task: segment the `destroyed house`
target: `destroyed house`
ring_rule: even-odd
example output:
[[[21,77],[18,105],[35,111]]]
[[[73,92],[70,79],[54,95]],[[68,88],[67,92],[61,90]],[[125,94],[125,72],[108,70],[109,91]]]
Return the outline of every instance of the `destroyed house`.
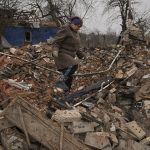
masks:
[[[0,20],[4,21],[0,23],[0,24],[3,28],[2,27],[3,33],[2,31],[3,36],[5,39],[10,45],[18,47],[21,46],[28,44],[36,44],[40,42],[43,42],[51,37],[53,37],[55,34],[57,30],[56,24],[52,21],[49,21],[39,20],[38,15],[37,17],[35,11],[20,11],[20,12],[14,9],[4,9],[0,8]]]
[[[39,25],[27,26],[12,25],[10,26],[5,27],[4,34],[4,36],[10,45],[11,44],[13,46],[22,46],[26,44],[37,44],[37,43],[46,41],[47,39],[54,36],[57,30],[57,27],[53,26],[37,26]]]

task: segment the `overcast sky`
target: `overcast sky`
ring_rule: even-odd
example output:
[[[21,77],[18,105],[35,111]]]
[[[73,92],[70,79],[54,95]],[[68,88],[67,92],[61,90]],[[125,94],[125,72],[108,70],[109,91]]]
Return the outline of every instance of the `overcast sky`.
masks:
[[[81,30],[87,31],[85,32],[90,32],[98,30],[99,31],[103,33],[106,33],[111,27],[111,30],[116,32],[119,33],[121,29],[120,22],[121,21],[115,21],[112,25],[112,23],[109,18],[109,16],[107,13],[104,17],[102,14],[103,10],[104,7],[101,5],[95,7],[95,10],[89,12],[88,16],[89,16],[84,22],[85,27]],[[150,10],[150,0],[141,0],[140,5],[139,3],[136,7],[136,11],[142,14],[142,12],[145,12],[145,10]]]

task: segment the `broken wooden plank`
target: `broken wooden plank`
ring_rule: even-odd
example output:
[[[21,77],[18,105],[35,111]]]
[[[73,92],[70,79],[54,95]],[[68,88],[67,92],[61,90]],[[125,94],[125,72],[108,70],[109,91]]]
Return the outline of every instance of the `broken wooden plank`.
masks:
[[[35,108],[21,98],[19,98],[10,103],[9,105],[6,109],[4,114],[3,114],[9,121],[13,123],[19,128],[23,130],[23,129],[22,125],[18,116],[19,113],[17,108],[18,108],[19,105],[21,108],[23,117],[27,132],[31,136],[46,147],[50,149],[57,150],[60,148],[60,130],[61,132],[60,124],[58,124],[58,123],[48,119],[45,115],[41,113]],[[68,134],[70,133],[64,129],[63,140],[63,150],[69,149],[70,150],[92,150],[92,149],[83,144],[72,136],[72,135]]]
[[[17,108],[19,113],[19,117],[23,130],[26,137],[27,142],[29,147],[30,147],[31,144],[29,136],[25,125],[24,119],[21,108],[19,105],[18,108]]]
[[[61,126],[61,130],[60,139],[60,150],[63,150],[63,141],[64,129],[64,124],[62,122]]]

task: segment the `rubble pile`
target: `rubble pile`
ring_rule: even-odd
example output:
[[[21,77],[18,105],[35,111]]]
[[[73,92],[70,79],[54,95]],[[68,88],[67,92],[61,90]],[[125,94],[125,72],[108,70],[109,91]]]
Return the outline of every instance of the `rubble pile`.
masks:
[[[93,141],[93,143],[90,143],[91,139],[95,140],[96,138],[103,140],[102,135],[105,135],[105,137],[109,138],[114,145],[113,149],[119,149],[117,150],[124,149],[150,149],[150,148],[142,145],[142,140],[149,139],[150,133],[150,125],[149,110],[150,102],[149,104],[150,96],[150,63],[149,65],[150,58],[150,54],[149,50],[145,50],[140,47],[137,47],[131,50],[127,49],[123,50],[110,71],[99,75],[100,76],[93,76],[92,81],[95,80],[95,81],[102,76],[112,76],[116,81],[106,90],[97,93],[88,100],[89,104],[88,113],[90,109],[90,115],[100,121],[104,123],[103,128],[97,131],[87,134],[85,139],[85,143],[96,148],[103,149],[99,147],[100,143],[96,145],[96,141]],[[103,61],[98,61],[97,63],[100,63],[101,67],[100,72],[107,69],[109,65],[116,54],[115,53],[116,50],[108,51],[104,52],[108,54],[101,57],[102,50],[99,50],[99,54],[95,54]],[[88,67],[90,63],[96,63],[94,58],[93,61],[90,61],[83,66],[85,69],[87,64]],[[113,134],[117,140],[115,142],[110,138],[110,134]],[[86,104],[82,103],[82,106],[87,107]],[[91,77],[89,77],[89,85],[91,81]],[[91,72],[94,71],[91,67]],[[140,136],[136,134],[139,132]],[[81,83],[80,81],[75,83]],[[150,144],[148,141],[147,145]],[[88,136],[88,141],[86,140]],[[115,146],[119,144],[116,148]],[[108,144],[106,140],[106,144]]]
[[[28,101],[35,105],[40,109],[42,109],[46,104],[49,99],[50,101],[51,95],[51,88],[55,79],[55,74],[52,74],[49,70],[45,69],[43,69],[43,67],[50,68],[54,68],[53,60],[49,60],[51,59],[47,56],[47,49],[45,49],[45,45],[43,43],[42,47],[39,45],[22,47],[21,49],[17,49],[11,48],[12,49],[6,51],[7,55],[1,55],[0,60],[1,68],[0,75],[1,81],[0,79],[1,93],[1,101],[19,96],[23,97],[24,98]],[[17,56],[15,57],[12,56]]]
[[[95,50],[86,52],[87,60],[79,60],[79,69],[75,77],[74,84],[71,93],[73,93],[77,91],[93,84],[100,80],[111,76],[113,81],[106,89],[102,86],[100,90],[94,91],[77,98],[74,104],[69,104],[70,109],[59,109],[55,108],[55,111],[52,115],[51,119],[63,125],[63,128],[67,129],[69,133],[87,145],[92,149],[113,150],[150,150],[150,50],[138,46],[131,49],[126,49],[123,47],[117,47],[116,49],[108,50],[102,50],[95,48]],[[12,48],[0,54],[0,65],[1,63],[0,74],[1,106],[3,110],[7,103],[16,97],[21,97],[42,111],[46,110],[48,101],[52,101],[53,85],[59,76],[56,70],[51,53],[51,47],[45,43],[31,46],[25,46],[19,49],[14,49]],[[116,54],[120,51],[119,55]]]

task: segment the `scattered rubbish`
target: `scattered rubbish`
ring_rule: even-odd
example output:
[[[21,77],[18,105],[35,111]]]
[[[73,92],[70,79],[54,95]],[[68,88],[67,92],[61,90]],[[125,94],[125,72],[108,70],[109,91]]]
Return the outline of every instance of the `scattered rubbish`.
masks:
[[[27,90],[31,89],[32,88],[32,84],[26,84],[26,83],[22,81],[20,82],[16,82],[16,80],[10,79],[6,80],[3,80],[6,82],[12,86],[13,86],[20,89]]]
[[[115,49],[109,50],[104,50],[97,47],[94,52],[88,51],[89,58],[81,63],[85,64],[78,67],[80,74],[76,73],[74,77],[73,87],[69,93],[59,94],[53,87],[60,75],[56,70],[53,59],[51,56],[51,45],[46,43],[41,43],[36,45],[29,45],[16,49],[6,50],[5,53],[0,53],[0,62],[1,66],[0,71],[0,75],[1,79],[0,84],[1,94],[0,105],[3,111],[1,113],[2,119],[0,119],[0,128],[6,141],[11,143],[15,140],[16,136],[12,135],[12,138],[6,138],[4,130],[16,127],[18,128],[16,134],[20,131],[24,138],[17,138],[18,146],[22,147],[24,142],[25,146],[37,147],[42,144],[46,149],[58,149],[61,147],[68,150],[71,145],[72,150],[79,150],[83,149],[88,150],[98,149],[107,150],[132,150],[130,149],[143,150],[149,148],[150,126],[150,106],[149,102],[150,98],[149,67],[148,61],[150,57],[149,51],[142,49],[138,46],[131,50],[120,46]],[[50,111],[51,117],[47,118],[45,111]],[[22,116],[23,120],[19,120],[17,116]],[[20,101],[15,100],[20,97]],[[48,102],[50,104],[47,110]],[[18,141],[22,139],[22,143]],[[36,144],[31,141],[36,141]],[[3,145],[7,145],[2,142]]]

